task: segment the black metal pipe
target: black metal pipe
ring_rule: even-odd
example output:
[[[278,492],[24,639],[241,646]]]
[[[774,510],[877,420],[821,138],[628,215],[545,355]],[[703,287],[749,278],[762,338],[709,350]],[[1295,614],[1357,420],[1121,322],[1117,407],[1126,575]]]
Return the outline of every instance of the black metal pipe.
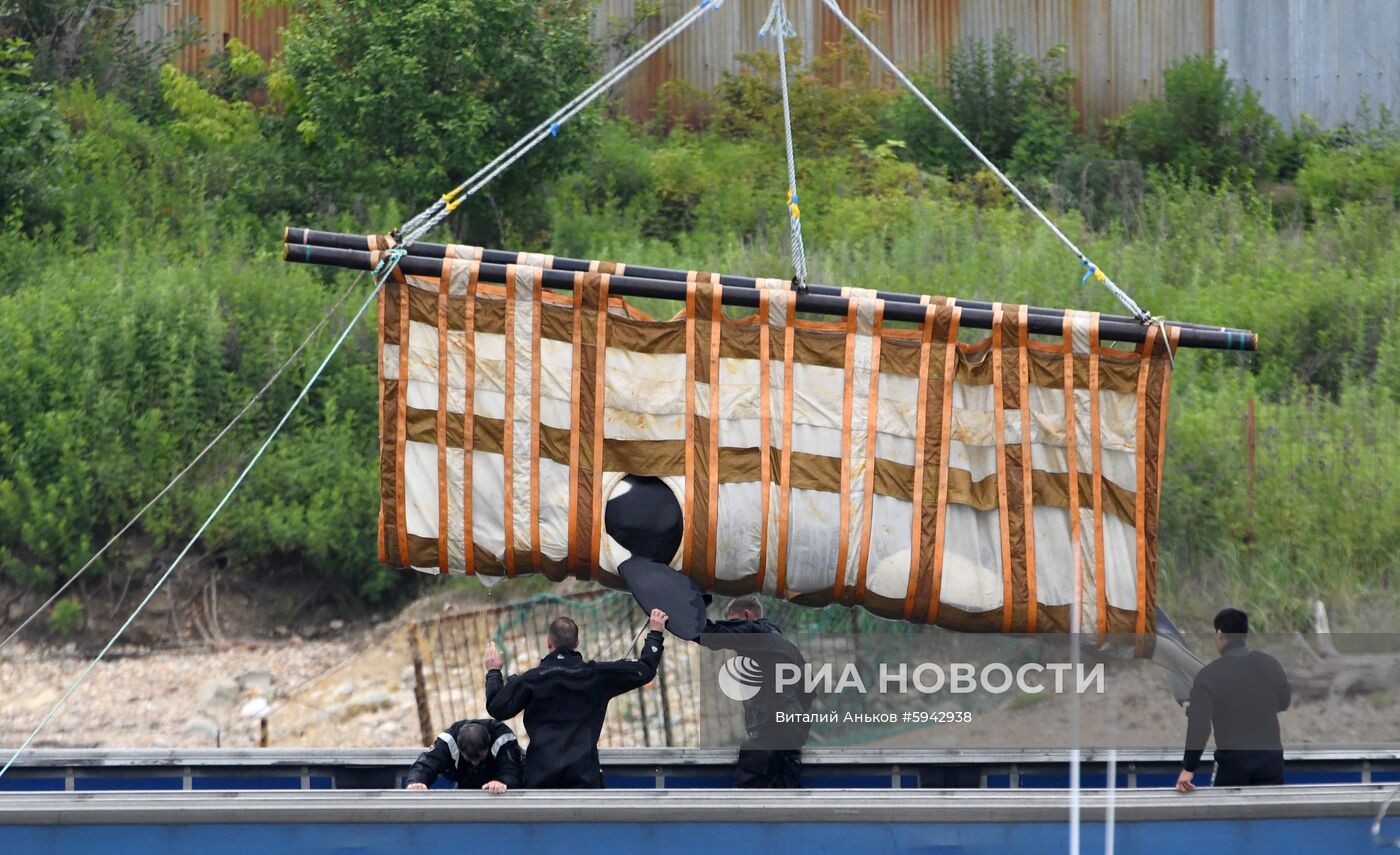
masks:
[[[369,251],[345,249],[298,243],[285,245],[284,258],[288,261],[363,270],[372,270],[375,257]],[[687,293],[687,283],[632,275],[630,267],[627,275],[610,275],[609,294],[618,296],[655,298],[685,301]],[[1178,347],[1236,350],[1255,350],[1256,335],[1249,331],[1180,328]],[[850,298],[810,292],[796,296],[796,311],[842,317],[848,314]],[[1107,320],[1100,317],[1099,330],[1100,339],[1138,344],[1145,340],[1148,328],[1134,320]],[[427,277],[439,276],[442,271],[442,260],[423,256],[407,255],[399,262],[399,268],[408,274]],[[925,319],[925,307],[917,303],[894,301],[886,303],[884,314],[886,320],[920,323]],[[723,305],[757,308],[761,292],[753,287],[725,286],[722,293]],[[961,306],[961,326],[989,330],[992,326],[993,310]],[[1031,333],[1059,336],[1063,334],[1062,320],[1048,315],[1028,315],[1028,328]],[[577,271],[549,269],[543,271],[543,286],[571,292]],[[482,261],[479,265],[480,281],[507,285],[507,264]]]
[[[286,228],[283,241],[292,246],[312,245],[331,248],[366,251],[375,249],[369,236],[321,231],[301,228]],[[685,282],[689,271],[627,264],[627,274],[650,279]],[[447,244],[415,242],[408,249],[408,255],[440,260],[445,257]],[[1169,325],[1181,328],[1233,333],[1242,340],[1252,335],[1249,331],[1196,323],[1168,321]],[[574,272],[588,272],[591,261],[555,256],[552,263],[553,269]],[[518,253],[504,250],[484,249],[481,261],[500,264],[516,263]],[[920,303],[920,296],[904,292],[875,291],[875,296],[887,302]],[[756,278],[725,274],[720,274],[720,283],[725,286],[756,287]],[[808,292],[840,297],[842,289],[837,286],[808,283]],[[1045,307],[1028,307],[1028,314],[1062,319],[1065,310]],[[958,299],[955,304],[964,308],[993,310],[992,302]],[[1132,323],[1140,323],[1135,317],[1120,315],[1100,314],[1101,321]]]

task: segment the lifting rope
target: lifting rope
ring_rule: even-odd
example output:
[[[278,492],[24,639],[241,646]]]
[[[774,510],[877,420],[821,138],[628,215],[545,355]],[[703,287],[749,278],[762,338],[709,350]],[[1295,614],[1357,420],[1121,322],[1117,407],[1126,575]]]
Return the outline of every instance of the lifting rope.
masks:
[[[786,39],[796,35],[785,10],[784,0],[773,0],[768,17],[758,34],[760,39],[771,33],[777,37],[777,55],[779,60],[781,97],[783,112],[784,137],[788,180],[787,205],[790,224],[790,249],[794,273],[794,283],[798,292],[805,292],[808,279],[804,245],[801,227],[799,201],[793,146],[788,75],[786,60]]]

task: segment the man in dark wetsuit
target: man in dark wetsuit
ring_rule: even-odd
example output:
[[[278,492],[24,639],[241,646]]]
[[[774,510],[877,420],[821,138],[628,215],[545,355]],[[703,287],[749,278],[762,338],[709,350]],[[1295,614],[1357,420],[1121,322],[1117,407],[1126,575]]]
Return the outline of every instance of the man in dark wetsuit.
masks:
[[[437,737],[429,749],[421,754],[408,772],[406,790],[426,790],[440,777],[450,780],[460,789],[480,789],[495,794],[521,788],[523,783],[523,761],[521,751],[512,729],[504,723],[491,719],[457,721]]]
[[[1245,612],[1228,607],[1214,617],[1215,641],[1221,657],[1205,666],[1195,678],[1190,697],[1185,755],[1176,787],[1182,793],[1194,791],[1193,777],[1213,728],[1216,742],[1214,786],[1280,785],[1284,783],[1284,767],[1278,713],[1289,708],[1292,690],[1281,666],[1271,655],[1247,649],[1248,618]]]
[[[524,786],[530,789],[598,788],[604,785],[596,746],[610,699],[645,685],[654,678],[661,659],[667,614],[656,608],[649,614],[649,629],[639,658],[605,662],[585,661],[578,652],[578,624],[564,616],[550,623],[547,654],[537,667],[505,680],[501,672],[503,659],[493,642],[486,651],[486,707],[491,716],[505,721],[522,712],[530,742],[525,761]]]
[[[746,738],[739,751],[735,785],[742,788],[801,788],[801,747],[808,735],[809,725],[778,722],[778,713],[807,713],[810,698],[794,687],[780,693],[775,688],[774,668],[779,663],[788,663],[801,667],[805,661],[795,646],[781,636],[780,628],[764,617],[762,603],[754,595],[745,595],[732,600],[727,607],[724,621],[706,621],[698,642],[707,648],[733,650],[757,663],[762,675],[758,693],[744,702]]]

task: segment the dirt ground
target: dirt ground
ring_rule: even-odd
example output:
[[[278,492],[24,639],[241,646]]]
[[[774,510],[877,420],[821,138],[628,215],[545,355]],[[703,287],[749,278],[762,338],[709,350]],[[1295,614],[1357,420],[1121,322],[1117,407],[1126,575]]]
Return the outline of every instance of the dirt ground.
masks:
[[[116,647],[96,668],[34,743],[41,747],[253,747],[263,741],[262,722],[267,721],[267,744],[274,746],[411,747],[421,739],[406,627],[410,619],[481,605],[481,592],[456,588],[423,599],[391,618],[353,622],[331,619],[312,628],[316,637],[226,638],[220,643],[187,641],[179,644]],[[838,743],[852,747],[990,748],[1064,747],[1073,744],[1075,696],[1011,696],[977,700],[972,722],[848,732]],[[1109,663],[1104,694],[1083,696],[1078,707],[1082,745],[1093,747],[1175,748],[1181,744],[1186,723],[1181,709],[1171,698],[1162,674],[1148,662]],[[17,746],[85,668],[93,651],[74,646],[17,642],[0,652],[0,746]],[[1394,690],[1359,693],[1332,699],[1303,693],[1282,719],[1286,743],[1322,745],[1400,744],[1399,695]],[[930,700],[928,710],[957,708],[947,695]],[[506,599],[502,592],[491,597],[496,605]]]

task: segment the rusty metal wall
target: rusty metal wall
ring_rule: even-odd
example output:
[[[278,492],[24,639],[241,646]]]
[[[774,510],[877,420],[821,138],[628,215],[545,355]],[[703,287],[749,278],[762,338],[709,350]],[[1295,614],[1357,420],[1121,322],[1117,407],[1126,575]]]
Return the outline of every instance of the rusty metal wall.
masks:
[[[1039,57],[1060,43],[1067,46],[1066,65],[1077,74],[1076,107],[1088,121],[1117,113],[1139,98],[1161,93],[1162,71],[1180,57],[1207,52],[1212,46],[1216,0],[841,0],[841,9],[851,20],[867,25],[872,38],[901,68],[910,69],[927,62],[935,68],[953,45],[964,40],[990,41],[997,33],[1009,33],[1019,51]],[[681,80],[707,90],[739,68],[738,53],[765,48],[756,35],[766,15],[769,0],[729,0],[672,43],[619,88],[628,112],[642,117],[651,111],[657,88],[667,80]],[[844,28],[819,0],[789,0],[789,12],[804,47],[804,61],[810,62],[814,53],[840,43]],[[637,0],[602,0],[592,29],[595,37],[606,41],[619,22],[633,20]],[[665,0],[660,19],[637,35],[650,36],[685,12],[692,3]],[[614,48],[608,58],[616,62],[622,52]]]
[[[265,58],[271,58],[281,50],[280,29],[286,26],[289,18],[288,5],[270,3],[265,0],[166,0],[147,4],[139,10],[133,21],[138,36],[147,42],[184,29],[192,29],[204,35],[199,40],[171,57],[171,62],[184,71],[197,70],[213,51],[219,51],[229,38],[236,38]]]
[[[988,41],[998,33],[1009,33],[1019,51],[1040,57],[1057,44],[1066,45],[1066,66],[1076,73],[1075,105],[1088,123],[1119,113],[1137,99],[1161,94],[1164,69],[1183,58],[1213,51],[1229,63],[1232,75],[1257,89],[1269,110],[1286,122],[1305,112],[1328,126],[1354,119],[1362,106],[1400,108],[1400,0],[840,0],[843,11],[857,23],[867,22],[874,41],[905,69],[938,59],[960,40]],[[706,91],[740,67],[739,54],[766,48],[756,35],[766,16],[769,0],[726,0],[617,87],[627,113],[641,118],[651,114],[661,85],[677,79]],[[154,38],[190,20],[209,36],[176,57],[177,66],[193,70],[228,37],[236,37],[267,58],[280,50],[279,28],[286,25],[289,7],[260,0],[158,0],[141,9],[132,24],[144,38]],[[842,27],[818,0],[788,0],[788,10],[803,45],[803,64],[842,39]],[[608,45],[603,63],[613,65],[628,49],[617,36],[635,21],[638,0],[599,0],[592,29],[595,38]],[[660,18],[632,28],[635,46],[693,7],[695,0],[662,0]]]

